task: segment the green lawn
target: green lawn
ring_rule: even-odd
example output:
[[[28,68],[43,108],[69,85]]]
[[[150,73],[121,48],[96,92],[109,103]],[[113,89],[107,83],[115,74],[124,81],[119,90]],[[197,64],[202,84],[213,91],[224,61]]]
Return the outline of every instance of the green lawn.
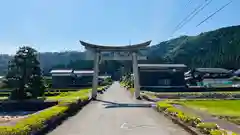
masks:
[[[91,93],[91,88],[87,88],[89,89],[83,89],[79,91],[73,92],[67,92],[60,94],[56,96],[50,96],[48,97],[47,95],[46,100],[56,100],[60,101],[64,100],[64,101],[68,100],[66,101],[70,100],[68,101],[79,99],[84,99],[88,98],[90,91]]]
[[[239,104],[240,106],[240,100],[204,100],[192,101],[188,100],[190,101],[181,101],[180,103],[186,104],[185,105],[196,109],[200,109],[208,112],[214,115],[229,116],[240,116],[240,109]]]

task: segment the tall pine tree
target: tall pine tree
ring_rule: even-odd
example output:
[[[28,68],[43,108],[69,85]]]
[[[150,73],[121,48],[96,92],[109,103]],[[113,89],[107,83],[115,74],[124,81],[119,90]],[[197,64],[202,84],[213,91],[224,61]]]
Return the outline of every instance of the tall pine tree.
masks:
[[[30,47],[24,46],[25,47],[20,47],[13,59],[9,62],[9,66],[7,75],[6,77],[8,86],[15,89],[14,90],[13,92],[12,92],[10,97],[11,99],[20,100],[28,98],[37,98],[38,96],[42,96],[44,93],[44,87],[40,66],[40,64],[37,58],[37,51],[34,49]]]

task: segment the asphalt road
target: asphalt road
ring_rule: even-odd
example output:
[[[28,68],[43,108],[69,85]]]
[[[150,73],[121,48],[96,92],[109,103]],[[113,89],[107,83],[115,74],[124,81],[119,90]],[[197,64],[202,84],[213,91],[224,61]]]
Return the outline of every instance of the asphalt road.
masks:
[[[148,104],[132,99],[128,93],[122,88],[121,88],[119,83],[115,82],[104,94],[99,97],[99,101],[93,101],[82,109],[78,114],[65,121],[65,122],[47,135],[147,135],[189,135],[186,131],[162,115],[156,112],[150,108]]]

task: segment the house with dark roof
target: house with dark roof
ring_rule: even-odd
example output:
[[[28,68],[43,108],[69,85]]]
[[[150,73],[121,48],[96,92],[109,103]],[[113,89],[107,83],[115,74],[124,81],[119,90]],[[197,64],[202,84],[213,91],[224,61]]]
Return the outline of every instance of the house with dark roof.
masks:
[[[52,76],[52,87],[55,88],[71,88],[91,86],[92,84],[93,75],[94,71],[90,70],[77,70],[67,69],[64,69],[60,70],[51,70],[50,72]]]
[[[52,87],[55,88],[68,88],[71,83],[72,85],[72,81],[74,77],[73,72],[73,70],[71,69],[63,69],[59,70],[51,70],[50,73],[52,77]]]
[[[72,86],[75,87],[87,87],[92,85],[93,76],[94,72],[93,70],[74,70],[73,73],[75,77],[74,77]]]
[[[190,72],[185,73],[185,78],[188,84],[193,85],[204,86],[215,87],[229,86],[231,85],[231,81],[228,79],[232,76],[231,71],[228,70],[223,68],[196,68],[189,71]]]
[[[187,66],[183,64],[140,64],[138,65],[139,69],[139,79],[140,87],[144,89],[149,88],[170,88],[170,87],[174,88],[185,87],[184,73],[187,69]]]

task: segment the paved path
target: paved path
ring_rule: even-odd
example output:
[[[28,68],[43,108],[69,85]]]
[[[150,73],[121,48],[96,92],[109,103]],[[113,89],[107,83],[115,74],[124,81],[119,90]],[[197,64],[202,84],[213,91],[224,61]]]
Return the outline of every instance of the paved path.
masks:
[[[101,101],[107,101],[119,103],[126,103],[122,105],[131,104],[142,104],[142,101],[137,101],[131,98],[125,90],[121,88],[119,83],[115,82],[108,90],[108,91],[99,97],[100,101],[93,101],[82,109],[80,112],[66,121],[48,135],[147,135],[145,134],[152,135],[190,135],[188,133],[177,125],[174,124],[169,120],[162,115],[159,114],[150,108],[138,107],[110,107],[107,105],[112,105]]]

